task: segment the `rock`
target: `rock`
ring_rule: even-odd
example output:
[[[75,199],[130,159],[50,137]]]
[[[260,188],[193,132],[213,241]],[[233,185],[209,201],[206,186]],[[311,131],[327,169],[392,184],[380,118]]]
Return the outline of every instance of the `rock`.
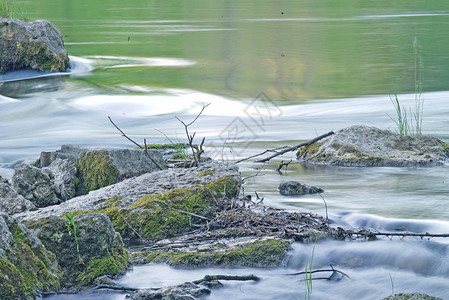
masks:
[[[154,300],[158,299],[169,300],[192,300],[200,298],[211,293],[211,291],[207,288],[194,284],[190,282],[187,282],[177,286],[164,287],[157,290],[140,290],[130,295],[128,299],[137,300]]]
[[[0,177],[0,210],[10,215],[25,211],[30,210],[36,209],[36,206],[30,201],[26,199],[21,195],[16,192],[7,180],[3,180]]]
[[[40,169],[23,163],[15,166],[15,172],[12,178],[12,182],[13,186],[18,193],[38,207],[43,207],[58,204],[61,202],[57,197],[55,193],[53,175],[49,169]]]
[[[427,166],[440,165],[449,161],[449,145],[436,138],[424,136],[414,137],[400,135],[387,130],[383,130],[373,127],[359,125],[355,125],[338,131],[334,134],[311,145],[303,147],[298,151],[297,156],[299,160],[307,163],[342,166],[391,166],[395,167],[414,166]]]
[[[382,300],[442,300],[442,298],[430,296],[425,294],[419,293],[401,293],[399,294],[395,294],[391,296],[385,298]]]
[[[280,193],[280,194],[288,196],[291,195],[296,195],[313,194],[320,193],[324,192],[324,190],[320,188],[312,186],[308,186],[300,183],[296,181],[286,181],[288,182],[283,182],[279,185],[278,189]]]
[[[0,212],[0,299],[34,299],[42,293],[58,292],[59,288],[58,265],[55,255],[47,250],[37,238],[23,225],[10,216]]]
[[[78,180],[75,184],[75,191],[76,195],[83,195],[89,192],[118,182],[126,178],[140,175],[146,173],[152,172],[159,169],[151,160],[146,157],[143,150],[135,149],[91,149],[70,145],[63,145],[60,150],[51,153],[45,152],[41,153],[39,163],[42,168],[52,163],[57,159],[67,160],[74,163],[77,171],[76,176]],[[161,154],[155,150],[147,150],[150,156],[162,169],[166,169],[165,163]]]
[[[62,36],[58,29],[46,20],[40,20],[32,22],[27,22],[19,20],[0,17],[0,29],[1,33],[0,52],[0,74],[11,70],[28,69],[32,69],[40,71],[49,71],[58,72],[67,70],[69,67],[69,60],[68,55],[64,47]]]
[[[76,175],[77,173],[77,169],[74,162],[65,159],[63,160],[58,158],[49,164],[48,168],[52,172],[54,179],[54,186],[55,192],[58,198],[64,201],[71,199],[75,196],[75,189],[77,181]]]
[[[116,276],[125,272],[128,266],[128,255],[124,248],[122,240],[119,234],[115,232],[112,223],[105,214],[91,213],[77,216],[73,219],[76,229],[76,241],[73,230],[70,233],[66,224],[70,224],[68,219],[55,216],[26,222],[27,226],[31,229],[42,242],[46,248],[55,253],[62,271],[61,278],[61,286],[68,288],[76,288],[92,284],[96,278],[105,275]]]

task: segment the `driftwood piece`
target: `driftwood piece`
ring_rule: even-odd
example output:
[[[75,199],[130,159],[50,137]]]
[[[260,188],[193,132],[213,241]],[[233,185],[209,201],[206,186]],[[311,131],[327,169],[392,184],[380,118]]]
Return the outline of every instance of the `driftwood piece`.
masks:
[[[374,240],[378,236],[394,237],[395,236],[404,238],[405,237],[419,237],[422,239],[426,237],[430,239],[431,238],[445,238],[449,237],[449,234],[446,233],[442,234],[432,234],[427,232],[425,233],[417,233],[401,232],[403,233],[395,232],[374,232],[369,230],[363,229],[359,231],[349,231],[351,230],[346,231],[346,234],[350,237],[351,237],[355,236],[369,238],[367,239]]]
[[[262,163],[268,161],[278,156],[286,153],[291,151],[295,151],[301,147],[310,145],[326,137],[335,134],[333,133],[335,132],[331,131],[327,133],[319,136],[313,139],[303,143],[297,145],[286,149],[276,153],[266,158],[257,161],[255,162]]]

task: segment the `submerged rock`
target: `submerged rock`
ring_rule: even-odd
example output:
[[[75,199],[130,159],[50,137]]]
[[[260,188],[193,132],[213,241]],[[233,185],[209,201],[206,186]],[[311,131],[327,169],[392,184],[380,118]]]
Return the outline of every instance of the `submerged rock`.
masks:
[[[34,299],[42,293],[56,292],[59,290],[58,265],[55,255],[47,250],[37,238],[23,225],[10,216],[0,212],[0,299]]]
[[[37,220],[27,221],[26,224],[36,235],[40,239],[47,249],[55,253],[62,271],[61,278],[61,285],[66,288],[76,288],[92,284],[96,278],[105,275],[116,276],[125,272],[128,266],[128,255],[124,248],[122,240],[120,236],[115,230],[107,215],[91,213],[86,215],[76,216],[73,220],[73,225],[69,219],[54,216]],[[76,227],[76,238],[73,228]],[[72,230],[67,228],[71,226]]]
[[[395,167],[414,166],[427,166],[440,165],[449,161],[449,145],[436,138],[424,136],[414,137],[400,135],[390,131],[362,125],[355,125],[339,131],[332,135],[314,143],[308,146],[303,147],[298,151],[297,156],[299,160],[307,163],[342,166],[391,166]]]
[[[137,300],[158,300],[162,299],[171,300],[192,300],[197,299],[210,294],[211,292],[209,289],[199,285],[189,282],[187,282],[177,286],[164,287],[157,290],[150,290],[146,289],[137,291],[130,295],[128,299]]]
[[[58,72],[67,70],[69,67],[69,60],[60,31],[49,22],[44,20],[40,20],[32,22],[27,22],[19,20],[5,18],[0,16],[0,30],[1,34],[0,51],[0,74],[11,70],[28,69],[32,69],[40,71],[49,71]]]
[[[385,298],[382,300],[442,300],[442,298],[430,296],[425,294],[419,293],[401,293],[399,294],[395,294]]]
[[[300,183],[296,181],[286,181],[288,182],[283,182],[279,185],[278,189],[280,193],[280,194],[289,196],[290,195],[296,195],[313,194],[320,193],[324,192],[324,190],[320,188],[312,186],[308,186]]]

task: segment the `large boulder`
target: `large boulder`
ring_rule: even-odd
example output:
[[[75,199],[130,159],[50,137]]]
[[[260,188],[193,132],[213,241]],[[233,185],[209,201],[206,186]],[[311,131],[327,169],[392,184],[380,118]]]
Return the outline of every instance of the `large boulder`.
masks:
[[[47,250],[37,238],[22,224],[17,221],[12,217],[0,212],[0,299],[34,299],[42,293],[57,292],[60,286],[58,265],[55,255]]]
[[[129,296],[129,299],[134,300],[155,300],[159,299],[176,300],[192,300],[202,298],[210,294],[211,292],[208,288],[190,282],[186,282],[177,286],[173,286],[163,287],[159,289],[155,290],[147,289],[140,290],[133,293]]]
[[[64,201],[71,199],[75,196],[76,183],[78,182],[76,175],[77,173],[77,169],[73,161],[60,159],[58,158],[51,162],[48,168],[53,175],[54,181],[54,189],[56,194],[58,198]]]
[[[46,20],[39,20],[32,22],[27,22],[19,20],[0,17],[0,29],[1,33],[0,48],[0,74],[11,70],[28,69],[32,69],[40,71],[51,71],[58,72],[67,70],[69,67],[69,60],[68,55],[64,47],[62,36],[59,30]]]
[[[47,249],[55,253],[62,271],[61,280],[61,286],[68,288],[75,288],[92,284],[96,278],[105,275],[115,276],[123,273],[127,270],[128,264],[128,255],[124,248],[122,240],[120,236],[115,230],[111,222],[107,216],[103,214],[90,213],[74,217],[68,213],[69,218],[63,218],[55,216],[41,219],[27,221],[26,224],[36,235],[40,239]]]
[[[42,152],[39,160],[38,165],[44,168],[48,166],[53,169],[51,166],[58,159],[67,160],[75,165],[76,169],[75,195],[83,195],[89,192],[118,182],[127,178],[158,170],[167,168],[164,160],[161,154],[155,150],[147,150],[151,160],[146,156],[143,150],[137,149],[92,149],[71,145],[63,145],[60,150],[52,152]],[[74,170],[66,164],[67,169]],[[68,184],[70,189],[70,183],[62,180]],[[72,173],[71,177],[75,178]],[[62,166],[62,163],[57,164]]]
[[[35,205],[30,201],[24,198],[22,195],[18,194],[16,190],[11,186],[7,180],[4,180],[0,175],[0,210],[8,214],[14,214],[25,211],[30,210],[36,209]]]
[[[302,147],[297,154],[299,160],[307,163],[318,164],[344,166],[391,166],[395,167],[414,166],[427,166],[440,165],[449,161],[449,145],[436,138],[425,136],[412,137],[400,135],[387,130],[383,130],[373,127],[359,125],[355,125],[338,131],[334,134],[310,145]]]

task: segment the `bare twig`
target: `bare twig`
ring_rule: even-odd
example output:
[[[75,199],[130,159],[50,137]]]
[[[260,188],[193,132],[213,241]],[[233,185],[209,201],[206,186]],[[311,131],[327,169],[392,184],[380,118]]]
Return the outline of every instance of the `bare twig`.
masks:
[[[317,193],[322,199],[325,205],[326,220],[327,224],[329,222],[328,215],[328,210],[327,203],[323,196],[322,197],[321,193],[317,192]]]
[[[214,280],[230,280],[243,281],[247,281],[251,280],[254,281],[258,281],[261,279],[260,278],[252,274],[250,275],[243,276],[231,275],[207,275],[203,278],[199,280],[192,281],[192,283],[197,284]]]
[[[276,153],[266,158],[256,161],[257,162],[265,162],[270,160],[273,158],[291,151],[295,151],[301,147],[310,145],[330,135],[335,134],[333,133],[335,132],[331,131],[327,133],[317,137],[313,139],[308,141],[289,148]]]
[[[143,149],[145,154],[151,161],[159,170],[163,170],[163,169],[149,154],[147,150],[146,139],[144,139],[144,141],[145,147],[143,147],[133,140],[126,135],[112,120],[110,116],[108,116],[108,118],[115,128],[126,138],[141,149]]]
[[[262,169],[264,168],[265,164],[265,163],[260,167],[262,168],[259,168],[256,174],[243,178],[242,177],[242,182],[247,180],[248,179],[258,176]]]
[[[192,136],[189,134],[188,127],[194,123],[200,116],[206,107],[210,105],[210,103],[206,104],[208,105],[204,105],[199,113],[194,119],[194,120],[187,124],[179,118],[175,116],[176,119],[184,125],[185,130],[189,145],[191,149],[194,160],[195,165],[198,166],[200,162],[200,157],[203,152],[204,152],[202,148],[202,147],[204,143],[205,139],[204,137],[199,147],[192,144],[196,133],[195,131]]]
[[[212,219],[199,215],[189,212],[186,211],[173,208],[170,207],[170,209],[176,211],[190,215],[203,219],[208,221],[212,221]]]
[[[119,211],[119,214],[120,216],[131,229],[142,241],[143,242],[145,242],[145,240],[131,225],[121,213]]]

